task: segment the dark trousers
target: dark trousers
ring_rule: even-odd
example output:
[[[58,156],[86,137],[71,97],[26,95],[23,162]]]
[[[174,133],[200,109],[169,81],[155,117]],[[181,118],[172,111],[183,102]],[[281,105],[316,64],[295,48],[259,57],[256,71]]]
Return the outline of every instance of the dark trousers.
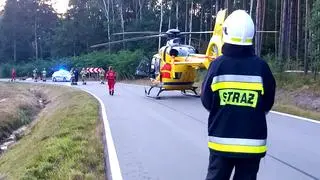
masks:
[[[235,168],[235,172],[234,175],[233,180],[256,180],[258,171],[259,170],[260,158],[231,158],[220,156],[214,155],[210,149],[209,165],[206,180],[229,180],[233,169]]]

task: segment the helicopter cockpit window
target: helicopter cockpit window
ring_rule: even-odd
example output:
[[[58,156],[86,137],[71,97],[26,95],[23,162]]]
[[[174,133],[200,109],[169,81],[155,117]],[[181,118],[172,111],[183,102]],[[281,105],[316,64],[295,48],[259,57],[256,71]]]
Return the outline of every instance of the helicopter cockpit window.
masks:
[[[157,58],[152,58],[151,65],[151,72],[154,72],[155,70],[155,59]]]
[[[151,62],[151,71],[156,77],[160,72],[160,59],[155,57],[154,57]]]
[[[135,75],[140,76],[148,76],[149,72],[150,68],[149,70],[150,62],[146,59],[142,59],[139,64],[137,68],[136,67],[136,71]]]
[[[179,47],[181,48],[172,48],[175,49],[178,51],[178,56],[188,56],[190,54],[195,54],[196,53],[195,49],[191,48],[183,47]]]

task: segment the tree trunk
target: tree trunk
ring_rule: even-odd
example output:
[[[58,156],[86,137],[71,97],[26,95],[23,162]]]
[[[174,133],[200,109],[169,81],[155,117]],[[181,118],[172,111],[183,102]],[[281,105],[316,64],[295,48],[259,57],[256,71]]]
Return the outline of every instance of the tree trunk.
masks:
[[[304,73],[307,74],[308,70],[308,32],[309,16],[309,10],[310,12],[309,2],[310,1],[306,0],[306,11],[305,26],[305,46],[304,50],[305,48],[304,57]]]
[[[267,2],[265,1],[261,1],[263,2],[262,7],[262,22],[261,26],[262,30],[266,29],[264,28],[265,24],[265,18],[266,10],[266,6]],[[262,48],[263,44],[263,40],[264,34],[262,33],[260,37],[260,41],[259,54],[261,55]]]
[[[275,0],[275,26],[274,30],[277,31],[278,31],[278,0]],[[275,56],[278,56],[278,33],[275,33],[275,43],[274,41],[275,49]]]
[[[168,25],[168,29],[171,29],[171,15],[169,15]],[[171,11],[171,10],[170,9],[170,11]],[[170,14],[171,14],[171,13],[170,12]]]
[[[159,30],[159,35],[162,31],[163,17],[163,1],[160,2],[161,8],[161,16]],[[159,37],[158,45],[158,49],[160,49],[161,45],[161,37]]]
[[[211,7],[210,5],[211,8],[210,9],[209,24],[210,22],[209,26],[210,28],[208,29],[212,30],[214,20],[213,17],[214,11],[213,6],[213,2],[215,1],[211,0],[210,3]],[[209,40],[211,38],[209,35]]]
[[[208,13],[205,13],[205,31],[209,30],[208,29]],[[205,37],[205,41],[209,40],[208,39],[208,35],[206,32]]]
[[[170,1],[169,3],[168,1],[170,9],[169,12],[168,26],[168,29],[171,29],[171,20],[172,6],[172,1]]]
[[[264,0],[257,0],[256,15],[256,30],[262,31],[264,30],[265,14],[266,4]],[[256,53],[259,57],[261,55],[261,51],[263,42],[263,33],[257,33],[255,40],[255,44],[256,46],[255,51],[256,49]]]
[[[14,38],[13,45],[13,55],[14,61],[16,64],[17,60],[17,49],[16,38]]]
[[[179,1],[177,0],[176,3],[176,29],[180,28],[179,27]]]
[[[139,4],[139,19],[141,23],[142,21],[142,11],[143,5],[141,1],[142,0],[138,0]]]
[[[250,15],[252,18],[253,5],[254,1],[253,3],[253,0],[251,0],[250,3]]]
[[[200,29],[199,27],[200,31],[204,31],[202,30],[203,22],[203,9],[201,5],[200,14],[201,12],[200,17]],[[198,48],[200,51],[201,46],[202,34],[199,35],[199,41]]]
[[[308,56],[309,56],[311,49],[313,48],[311,43],[312,41],[312,32],[310,29],[308,35],[309,35],[308,39],[308,43],[307,48],[309,50],[308,52]],[[309,59],[307,64],[306,67],[307,71],[309,70],[309,60],[310,62],[310,63],[314,63],[312,62],[314,61],[310,60]],[[308,10],[309,14],[308,17],[311,18],[310,5],[309,8],[309,12]],[[311,59],[311,57],[308,57],[306,58],[308,59],[310,58]],[[308,21],[309,24],[310,20],[310,18]],[[309,25],[308,23],[308,27],[309,29]]]
[[[296,60],[298,63],[299,59],[299,50],[300,46],[299,48],[300,42],[300,28],[301,24],[300,15],[301,14],[300,11],[300,0],[298,0],[297,5],[297,34],[296,49]]]
[[[229,0],[224,0],[224,8],[227,9],[227,13],[230,14],[228,7],[229,9]]]
[[[288,24],[289,24],[288,39],[289,40],[287,46],[286,45],[287,49],[287,61],[289,66],[290,64],[291,48],[291,44],[292,28],[292,15],[293,1],[291,0],[289,4],[290,4],[289,7],[290,8],[289,11],[289,16],[288,21],[289,19]]]
[[[186,6],[184,7],[186,7],[185,12],[185,32],[187,32],[188,20],[188,4],[186,0],[185,4],[186,2]],[[187,42],[187,36],[185,36],[185,45]]]
[[[216,11],[216,16],[217,14],[218,13],[220,4],[219,5],[219,0],[216,0],[216,5],[215,3]]]
[[[120,4],[120,11],[121,25],[123,35],[122,33],[122,39],[124,40],[125,39],[124,30],[125,32],[124,26],[124,22],[123,7],[123,1],[121,1]],[[123,47],[125,50],[125,44],[123,41]]]
[[[74,40],[73,45],[73,56],[76,57],[76,42]]]
[[[284,62],[286,58],[285,59],[286,52],[285,54],[286,49],[285,46],[288,41],[288,0],[283,0],[283,4],[282,6],[283,10],[282,11],[281,28],[281,33],[280,44],[279,55],[281,63],[280,62],[280,67],[281,73],[284,69]]]
[[[257,31],[261,31],[261,11],[262,13],[261,6],[261,2],[262,4],[261,0],[257,0],[256,15],[256,29]],[[255,52],[259,57],[260,55],[259,49],[260,45],[260,39],[261,33],[257,33],[256,35],[255,42]]]
[[[189,32],[192,32],[192,28],[193,14],[193,0],[191,3],[190,11],[190,15],[189,28]],[[189,45],[191,45],[191,41],[192,37],[190,33],[189,38]]]
[[[225,4],[225,8],[227,9],[229,15],[232,11],[232,5],[231,0],[224,0]]]
[[[247,9],[247,0],[242,0],[242,9],[246,11]]]
[[[34,36],[35,46],[35,59],[38,60],[38,47],[37,32],[37,21],[35,16],[34,29],[34,34],[35,38]]]
[[[113,27],[115,24],[115,13],[114,4],[114,0],[111,0],[111,5],[113,17],[112,15],[113,20],[112,18]]]
[[[135,13],[136,19],[136,23],[138,23],[139,17],[139,12],[141,11],[138,10],[139,6],[138,8],[139,4],[139,0],[138,2],[134,1],[135,7],[135,11],[136,15]]]
[[[103,0],[105,12],[105,16],[107,20],[107,29],[108,41],[110,42],[111,40],[110,25],[110,18],[109,14],[110,6],[110,0],[108,0],[108,5],[107,5],[105,0]],[[108,50],[110,54],[110,44],[108,46]]]

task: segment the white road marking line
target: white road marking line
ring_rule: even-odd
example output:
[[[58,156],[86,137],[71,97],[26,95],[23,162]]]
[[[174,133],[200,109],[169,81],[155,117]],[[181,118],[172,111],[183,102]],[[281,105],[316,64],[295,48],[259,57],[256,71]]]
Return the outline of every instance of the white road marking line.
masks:
[[[107,143],[106,141],[106,143],[107,145],[110,169],[111,177],[112,180],[123,180],[120,167],[115,147],[113,140],[109,123],[107,118],[106,109],[104,104],[102,100],[95,95],[89,91],[82,89],[84,91],[90,94],[96,98],[99,102],[101,106],[102,112],[102,116],[104,124],[104,129]]]
[[[298,116],[285,113],[274,111],[270,111],[271,113],[279,115],[288,117],[296,119],[310,122],[320,124],[320,121],[315,120],[311,119]]]

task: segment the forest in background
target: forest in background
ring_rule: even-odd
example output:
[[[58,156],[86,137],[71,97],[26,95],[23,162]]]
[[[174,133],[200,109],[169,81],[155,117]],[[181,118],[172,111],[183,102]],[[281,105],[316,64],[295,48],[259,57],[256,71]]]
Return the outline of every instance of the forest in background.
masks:
[[[12,66],[16,67],[18,75],[31,74],[32,69],[46,67],[53,72],[57,67],[86,66],[98,66],[115,65],[118,70],[129,76],[133,72],[142,58],[151,58],[152,54],[156,53],[158,48],[158,39],[152,39],[116,44],[109,47],[97,49],[90,48],[90,45],[132,37],[128,35],[118,36],[111,35],[114,33],[132,31],[166,31],[171,28],[177,28],[181,31],[209,31],[213,29],[214,17],[218,10],[226,8],[229,13],[237,9],[245,9],[252,17],[255,23],[257,31],[267,31],[260,33],[256,33],[255,42],[256,53],[262,56],[271,63],[274,70],[281,72],[285,70],[301,70],[305,72],[311,71],[316,75],[319,70],[320,62],[319,58],[320,54],[320,0],[224,0],[102,0],[70,0],[68,11],[64,14],[58,14],[50,4],[50,0],[7,0],[0,17],[0,68],[2,68],[2,75],[7,76]],[[200,35],[193,35],[185,38],[185,43],[193,45],[203,53],[210,39],[210,33]],[[165,43],[164,37],[161,45]]]

